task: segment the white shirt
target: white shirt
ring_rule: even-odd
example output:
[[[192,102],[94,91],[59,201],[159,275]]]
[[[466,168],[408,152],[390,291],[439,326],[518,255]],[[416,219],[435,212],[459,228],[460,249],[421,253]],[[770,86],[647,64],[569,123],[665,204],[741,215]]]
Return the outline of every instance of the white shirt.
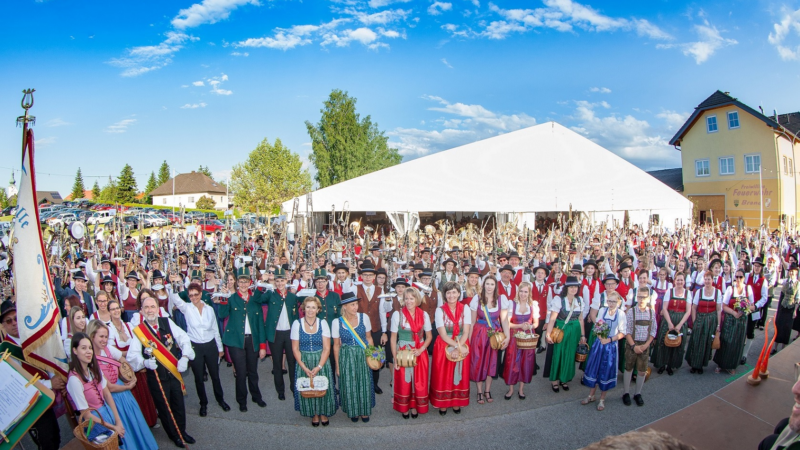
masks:
[[[750,303],[754,303],[754,298],[752,288],[750,285],[744,285],[744,292],[740,292],[735,286],[729,286],[726,290],[722,302],[723,305],[730,307],[731,303],[731,299],[738,296],[745,295]],[[766,299],[763,299],[755,306],[760,308],[764,304],[766,303]]]
[[[624,312],[618,308],[616,314],[616,320],[614,328],[611,329],[609,333],[609,337],[615,336],[620,333],[626,334],[627,322],[626,316]],[[613,320],[613,316],[608,316],[608,308],[604,307],[599,312],[597,318],[603,320],[608,323]]]
[[[401,316],[402,318],[402,329],[410,331],[411,327],[410,323],[406,320],[404,315],[400,311],[396,311],[392,314],[391,321],[391,327],[390,329],[392,333],[397,333],[400,328]],[[423,327],[423,331],[432,331],[431,325],[430,318],[427,312],[423,311],[424,321]]]
[[[183,356],[190,360],[194,360],[195,354],[188,335],[170,319],[167,319],[169,326],[175,345],[179,346]],[[140,339],[131,339],[130,347],[126,358],[134,370],[137,371],[144,369],[144,356],[142,350],[142,345]]]
[[[696,291],[692,303],[694,305],[698,305],[701,297],[706,300],[711,300],[712,298],[716,298],[716,303],[721,305],[722,301],[722,296],[719,292],[715,287],[713,297],[706,297],[704,293],[705,288],[702,287]]]
[[[68,377],[67,386],[67,390],[75,405],[76,409],[80,411],[88,409],[89,406],[84,393],[84,386],[79,376],[72,375]],[[107,386],[107,380],[101,371],[102,382],[101,383],[101,389],[105,389]],[[93,379],[93,375],[91,371],[89,371],[87,379],[91,382]],[[105,404],[105,400],[103,397],[103,401]]]
[[[500,308],[505,310],[509,310],[512,306],[512,302],[504,295],[500,295],[499,300],[494,307],[490,307],[487,305],[489,312],[493,312],[498,310]],[[480,308],[483,309],[480,300],[480,296],[476,294],[472,299],[469,306],[472,311],[476,311]]]
[[[180,310],[185,316],[187,324],[187,333],[190,339],[193,343],[202,344],[215,340],[219,352],[223,352],[223,348],[216,316],[212,307],[204,303],[202,309],[202,314],[193,303],[184,301],[176,294],[172,294],[169,299],[170,305]]]
[[[435,316],[434,320],[436,328],[448,327],[452,327],[454,325],[440,307],[435,310]],[[462,324],[461,326],[462,332],[465,325],[471,325],[471,314],[465,310],[462,315]]]
[[[289,321],[286,307],[286,303],[284,300],[278,322],[276,328],[277,331],[283,331],[290,330],[291,326]],[[245,334],[249,334],[249,320],[246,324],[246,329]],[[275,294],[280,295],[280,291],[274,290]],[[287,293],[288,296],[288,290]]]
[[[299,320],[295,320],[292,324],[290,335],[290,340],[300,341],[300,330],[303,325],[301,322],[305,319],[301,319]],[[315,334],[317,330],[317,326],[321,323],[322,329],[322,336],[326,338],[331,338],[331,333],[330,328],[327,323],[327,321],[320,321],[319,318],[315,318],[314,332],[305,334]]]
[[[516,316],[525,315],[529,314],[532,309],[532,316],[531,323],[539,317],[540,312],[540,308],[538,302],[533,301],[531,305],[520,303],[516,305]],[[509,321],[514,314],[514,302],[510,302],[510,305],[508,309],[509,313]]]
[[[134,312],[129,322],[132,327],[138,326],[141,322],[141,314],[138,312]],[[161,306],[159,309],[159,317],[167,317],[167,318],[171,317],[169,313]]]
[[[387,330],[387,317],[393,310],[393,300],[397,297],[387,297],[389,298],[380,299],[379,310],[379,314],[381,325],[381,331],[386,334]]]
[[[576,295],[571,304],[565,299],[568,311],[577,311],[581,313],[581,318],[585,318],[588,313],[589,307],[583,302],[581,297]],[[561,311],[562,307],[562,301],[561,297],[556,296],[548,301],[548,311],[557,313]],[[570,320],[579,319],[574,312]]]
[[[359,313],[357,316],[357,320],[355,324],[351,323],[350,324],[354,329],[359,325],[361,320],[363,320],[367,334],[371,331],[371,325],[369,317],[365,314]],[[339,318],[335,318],[331,325],[331,337],[335,339],[341,338],[340,337],[339,329],[340,330]],[[364,343],[367,344],[367,342]]]

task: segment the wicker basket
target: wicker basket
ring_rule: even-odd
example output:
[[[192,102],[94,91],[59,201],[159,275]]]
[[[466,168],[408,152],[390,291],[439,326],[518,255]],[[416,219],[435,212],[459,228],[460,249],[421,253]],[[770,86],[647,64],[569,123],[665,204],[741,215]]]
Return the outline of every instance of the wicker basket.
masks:
[[[525,335],[517,336],[515,335],[517,349],[524,350],[533,350],[537,348],[540,336],[537,334],[523,334]]]
[[[310,380],[310,386],[313,390],[299,391],[302,398],[319,398],[323,397],[327,394],[327,390],[314,390],[314,383],[313,376]]]
[[[119,450],[119,440],[116,432],[109,429],[112,433],[110,437],[104,442],[100,444],[96,444],[88,440],[83,430],[87,425],[88,427],[89,420],[83,420],[73,430],[74,435],[86,450]],[[101,422],[102,425],[106,426],[104,422]]]
[[[395,362],[399,367],[408,368],[414,368],[417,364],[417,358],[414,354],[414,350],[404,349],[402,350],[398,350],[395,358]]]
[[[459,362],[464,360],[467,356],[467,354],[458,353],[459,357],[453,356],[454,350],[455,352],[455,347],[451,346],[447,346],[445,351],[447,359],[452,362]]]
[[[120,363],[119,372],[119,376],[124,383],[128,383],[136,379],[136,375],[135,372],[125,358],[123,358],[119,361]]]
[[[682,342],[682,337],[678,332],[673,330],[667,333],[664,338],[664,346],[672,348],[679,347]]]
[[[367,364],[371,370],[379,370],[382,368],[383,364],[379,359],[371,357],[372,356],[367,356],[366,359]]]
[[[588,356],[589,350],[588,345],[584,344],[579,344],[576,351],[575,360],[577,362],[585,362]]]
[[[492,334],[489,339],[491,348],[495,350],[500,350],[506,338],[504,332],[497,331]]]
[[[550,333],[550,337],[554,344],[556,344],[560,343],[563,339],[564,333],[562,329],[555,327],[554,327]]]

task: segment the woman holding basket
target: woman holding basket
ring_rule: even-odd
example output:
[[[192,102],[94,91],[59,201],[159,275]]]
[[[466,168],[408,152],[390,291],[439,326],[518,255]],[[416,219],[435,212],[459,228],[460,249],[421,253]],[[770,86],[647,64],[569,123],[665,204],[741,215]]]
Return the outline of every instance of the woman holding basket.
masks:
[[[317,315],[321,308],[321,303],[317,297],[305,297],[301,308],[305,313],[303,318],[295,321],[292,325],[290,335],[294,355],[297,362],[296,371],[297,388],[294,392],[295,410],[305,417],[312,417],[311,426],[329,426],[328,418],[334,414],[338,408],[338,404],[332,384],[333,379],[329,359],[331,348],[330,342],[331,334],[327,321],[319,320]],[[323,388],[318,384],[324,381],[327,388],[324,395],[318,396],[304,396],[302,392]]]
[[[503,377],[510,390],[503,396],[507,401],[512,398],[515,384],[519,383],[518,398],[523,401],[526,397],[523,391],[525,383],[530,383],[532,378],[537,373],[536,356],[536,343],[522,349],[518,344],[516,333],[528,336],[534,335],[539,323],[539,306],[537,302],[533,301],[530,295],[532,286],[530,282],[522,282],[517,289],[517,296],[510,309],[510,321],[509,326],[510,342],[506,351],[506,358],[504,366]]]
[[[403,292],[403,309],[393,312],[390,325],[391,337],[391,350],[394,357],[393,394],[393,408],[402,414],[404,419],[417,418],[419,414],[426,414],[429,408],[428,401],[429,362],[427,349],[432,339],[430,316],[419,307],[422,302],[422,296],[416,288],[410,287]],[[413,366],[407,366],[408,358],[412,358],[415,362]]]
[[[468,406],[470,389],[469,374],[469,362],[464,360],[469,353],[468,338],[471,325],[471,314],[469,308],[460,303],[461,291],[458,284],[454,282],[444,283],[442,290],[446,303],[435,310],[435,322],[439,335],[434,347],[430,387],[430,405],[439,409],[440,415],[445,415],[448,408],[452,408],[455,414],[461,414],[461,407]]]

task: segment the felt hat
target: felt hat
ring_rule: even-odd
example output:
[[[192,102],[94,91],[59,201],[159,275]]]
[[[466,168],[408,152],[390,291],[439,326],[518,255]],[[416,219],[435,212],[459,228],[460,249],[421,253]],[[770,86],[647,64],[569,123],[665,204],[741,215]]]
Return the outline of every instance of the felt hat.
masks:
[[[354,293],[350,291],[347,291],[342,293],[340,301],[340,305],[343,305],[357,301],[358,299]]]

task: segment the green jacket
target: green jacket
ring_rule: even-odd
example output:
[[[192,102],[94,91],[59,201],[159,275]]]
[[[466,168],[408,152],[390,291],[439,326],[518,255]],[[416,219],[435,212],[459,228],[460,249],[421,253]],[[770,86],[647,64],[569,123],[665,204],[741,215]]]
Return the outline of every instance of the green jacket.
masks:
[[[274,342],[276,329],[284,303],[285,302],[290,327],[295,320],[299,320],[299,309],[300,303],[298,297],[294,294],[288,291],[285,299],[276,291],[270,291],[263,294],[268,300],[269,306],[266,321],[266,339],[270,342]]]
[[[219,309],[219,319],[229,318],[224,328],[222,339],[223,345],[244,349],[245,314],[249,322],[254,350],[266,349],[266,338],[262,305],[268,300],[267,294],[255,290],[247,303],[237,292],[229,297],[227,303],[221,303]]]
[[[327,321],[329,327],[332,326],[332,321],[336,318],[340,318],[340,311],[341,307],[339,294],[333,291],[328,291],[327,295],[324,298],[320,297],[318,293],[315,296],[320,302],[322,306],[321,310],[318,314],[318,317]],[[301,304],[304,298],[300,298]]]

